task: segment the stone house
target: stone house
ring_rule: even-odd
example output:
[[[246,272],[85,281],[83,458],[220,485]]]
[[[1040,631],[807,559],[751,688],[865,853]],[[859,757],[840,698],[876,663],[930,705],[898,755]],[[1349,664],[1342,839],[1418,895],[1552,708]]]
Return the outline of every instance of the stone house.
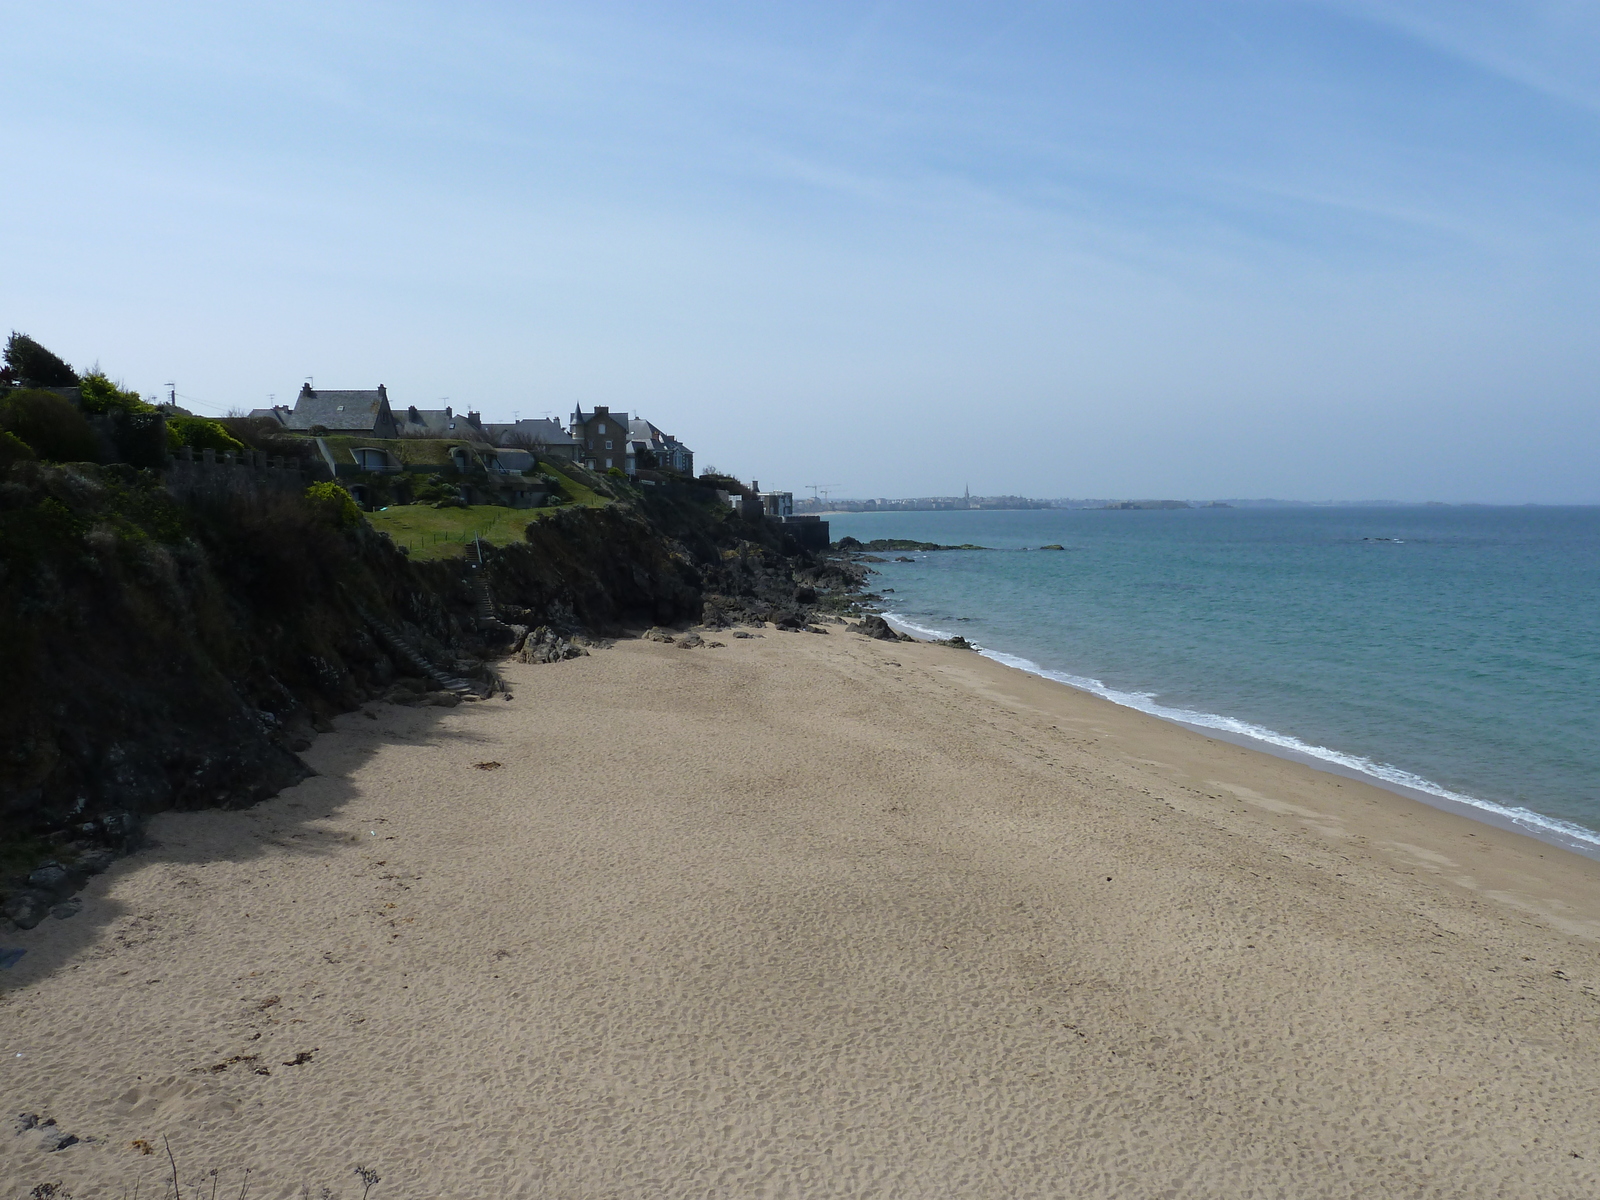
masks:
[[[629,438],[629,420],[626,413],[614,414],[605,406],[597,406],[592,412],[586,414],[580,409],[574,409],[569,425],[569,432],[575,442],[578,461],[588,469],[602,472],[613,468],[622,469],[632,474],[633,464]]]
[[[665,433],[644,418],[634,418],[629,423],[629,437],[636,463],[641,457],[640,450],[647,450],[658,469],[671,470],[688,475],[693,475],[693,453],[673,436]]]
[[[515,446],[552,457],[574,460],[578,458],[579,442],[555,420],[546,418],[520,420],[512,423],[490,423],[483,427],[490,442],[497,446]]]
[[[488,435],[477,413],[469,411],[463,414],[455,412],[449,405],[440,410],[426,410],[411,406],[395,414],[398,437],[461,438],[476,441],[488,440]]]
[[[334,434],[365,435],[379,440],[397,437],[397,427],[383,384],[374,390],[315,390],[308,381],[302,388],[292,409],[284,406],[254,410],[250,416],[276,420],[287,429],[308,433],[315,427]]]

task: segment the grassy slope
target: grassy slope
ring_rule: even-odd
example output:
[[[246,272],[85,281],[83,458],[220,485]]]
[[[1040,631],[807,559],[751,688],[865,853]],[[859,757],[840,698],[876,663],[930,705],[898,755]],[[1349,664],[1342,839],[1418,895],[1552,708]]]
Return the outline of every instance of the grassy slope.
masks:
[[[475,533],[489,544],[505,544],[521,540],[526,526],[536,510],[491,506],[437,509],[425,504],[392,507],[367,514],[367,519],[374,528],[389,535],[396,544],[407,548],[412,559],[418,561],[458,556],[470,550]]]
[[[396,545],[405,546],[414,562],[453,557],[470,552],[475,534],[488,544],[506,544],[521,541],[527,524],[558,510],[553,508],[517,509],[488,505],[438,509],[426,504],[394,506],[366,515],[373,528],[388,533]],[[538,468],[556,479],[567,503],[596,509],[612,502],[582,481],[585,471],[566,463],[542,459]]]

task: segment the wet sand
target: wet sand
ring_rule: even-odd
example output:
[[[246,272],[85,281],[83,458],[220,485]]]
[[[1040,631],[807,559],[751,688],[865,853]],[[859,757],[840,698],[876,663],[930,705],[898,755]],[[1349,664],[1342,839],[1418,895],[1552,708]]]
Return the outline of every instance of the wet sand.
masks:
[[[7,1197],[58,1180],[77,1197],[161,1196],[169,1138],[187,1195],[234,1194],[250,1166],[250,1197],[362,1193],[353,1166],[375,1167],[381,1197],[1257,1196],[1588,1197],[1600,1194],[1600,864],[1332,774],[1216,740],[946,647],[872,642],[838,628],[827,636],[776,633],[699,650],[639,641],[566,663],[509,667],[515,701],[347,716],[305,756],[322,774],[251,811],[164,815],[152,823],[153,844],[92,883],[79,916],[0,937],[28,954],[0,978],[0,1095],[85,1141],[54,1152],[0,1127],[0,1179]]]

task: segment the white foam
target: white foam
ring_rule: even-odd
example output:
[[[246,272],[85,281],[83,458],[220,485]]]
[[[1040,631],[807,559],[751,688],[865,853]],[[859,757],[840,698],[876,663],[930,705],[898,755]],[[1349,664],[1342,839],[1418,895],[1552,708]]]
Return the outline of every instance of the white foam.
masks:
[[[1160,705],[1151,693],[1128,692],[1109,687],[1099,680],[1047,669],[1025,658],[972,644],[979,653],[992,661],[1082,690],[1125,707],[1188,726],[1209,729],[1264,744],[1292,754],[1319,760],[1389,785],[1481,811],[1535,835],[1593,852],[1600,851],[1600,833],[1582,826],[1516,806],[1505,805],[1455,792],[1423,777],[1394,766],[1303,741],[1295,737],[1231,717]],[[896,628],[920,637],[938,640],[951,638],[953,634],[917,624],[898,614],[885,612],[882,617]]]

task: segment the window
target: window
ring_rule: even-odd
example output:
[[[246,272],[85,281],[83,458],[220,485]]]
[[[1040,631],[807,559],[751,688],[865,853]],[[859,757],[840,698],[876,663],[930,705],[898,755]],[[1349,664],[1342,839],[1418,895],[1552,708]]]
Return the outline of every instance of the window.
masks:
[[[609,470],[613,467],[613,459],[607,456],[604,460],[604,467]]]
[[[609,450],[613,449],[613,444],[612,440],[606,440],[605,445],[605,449]]]
[[[606,434],[606,426],[604,422],[598,423],[598,433],[602,435]]]

